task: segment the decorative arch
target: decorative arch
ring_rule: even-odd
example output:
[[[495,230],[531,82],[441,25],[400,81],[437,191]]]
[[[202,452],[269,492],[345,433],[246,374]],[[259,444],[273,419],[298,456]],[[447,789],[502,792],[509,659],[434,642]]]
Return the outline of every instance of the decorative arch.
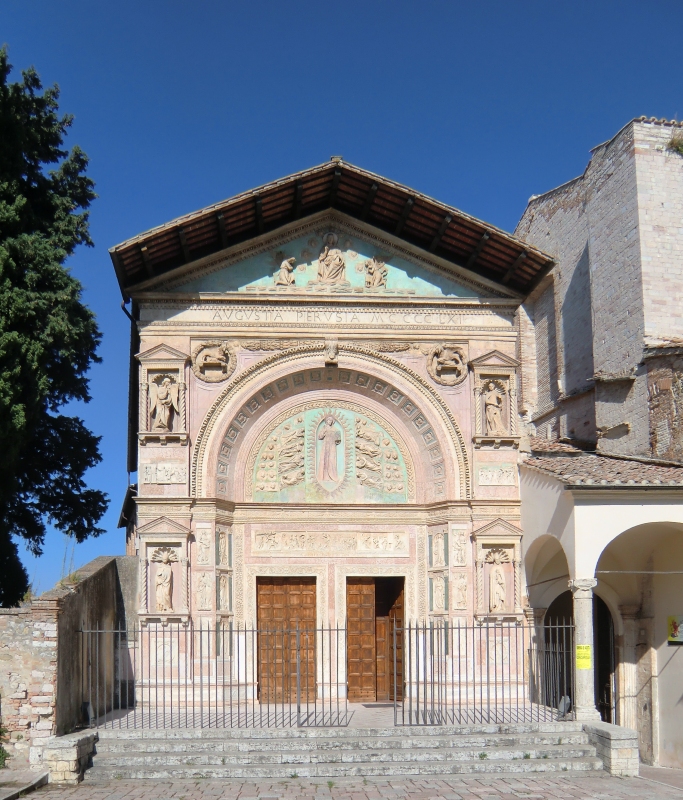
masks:
[[[266,357],[233,377],[216,399],[203,421],[197,436],[192,457],[191,490],[193,497],[208,496],[214,489],[217,496],[226,496],[228,476],[234,468],[231,463],[248,430],[266,407],[273,407],[278,401],[310,390],[336,387],[368,397],[385,405],[405,424],[426,454],[437,499],[444,499],[455,490],[453,499],[465,499],[471,497],[471,480],[468,455],[462,433],[450,409],[435,389],[418,374],[397,360],[360,345],[339,343],[339,352],[350,357],[348,367],[343,362],[337,367],[323,367],[312,359],[322,354],[325,346],[323,341],[301,345]],[[213,474],[215,462],[215,486],[207,485],[205,477]]]

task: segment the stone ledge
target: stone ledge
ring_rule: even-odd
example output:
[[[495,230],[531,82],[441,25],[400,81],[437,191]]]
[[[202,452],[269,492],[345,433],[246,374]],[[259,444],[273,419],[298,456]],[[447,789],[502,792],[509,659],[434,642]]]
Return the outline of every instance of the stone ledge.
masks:
[[[48,769],[50,782],[55,782],[75,784],[83,780],[83,776],[86,769],[92,766],[92,757],[98,737],[97,733],[89,733],[78,732],[59,737],[53,736],[47,737],[39,744],[34,741],[30,749],[29,759],[32,769]]]
[[[605,770],[614,776],[627,777],[639,776],[639,744],[637,731],[603,722],[585,723],[582,728],[588,736],[590,743],[595,746],[597,756],[602,760]]]

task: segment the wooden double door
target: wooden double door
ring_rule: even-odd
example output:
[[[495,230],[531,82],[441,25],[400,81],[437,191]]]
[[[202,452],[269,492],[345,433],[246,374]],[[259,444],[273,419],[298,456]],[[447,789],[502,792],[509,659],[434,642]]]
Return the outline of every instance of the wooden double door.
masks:
[[[348,701],[353,702],[377,702],[401,699],[403,683],[402,664],[402,635],[398,631],[396,637],[396,675],[394,671],[394,625],[402,627],[404,615],[404,578],[357,578],[349,577],[347,581],[347,661]]]
[[[297,640],[301,702],[314,702],[316,694],[316,581],[314,577],[258,577],[257,582],[257,652],[259,701],[265,703],[295,703],[297,699]],[[298,640],[296,635],[297,626],[299,631]]]

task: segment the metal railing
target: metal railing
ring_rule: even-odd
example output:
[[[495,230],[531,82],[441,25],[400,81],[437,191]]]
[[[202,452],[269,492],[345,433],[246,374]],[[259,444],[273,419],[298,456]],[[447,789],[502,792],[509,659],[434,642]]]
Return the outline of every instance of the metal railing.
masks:
[[[573,658],[573,627],[568,624],[532,627],[514,622],[471,624],[449,621],[433,621],[394,628],[394,686],[403,676],[403,692],[394,696],[394,724],[399,725],[451,725],[556,721],[567,717],[571,710],[574,691]]]
[[[349,717],[346,690],[346,628],[297,625],[288,630],[278,626],[254,628],[230,624],[210,628],[178,623],[152,623],[135,629],[85,629],[81,631],[81,672],[82,724],[92,727],[154,728],[221,728],[335,726],[347,725]]]

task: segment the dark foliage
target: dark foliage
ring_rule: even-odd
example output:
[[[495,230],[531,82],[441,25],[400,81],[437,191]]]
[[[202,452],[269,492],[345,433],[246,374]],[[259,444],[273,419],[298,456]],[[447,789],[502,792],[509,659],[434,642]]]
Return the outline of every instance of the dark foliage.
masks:
[[[92,312],[81,303],[81,285],[63,265],[79,244],[92,245],[88,230],[88,207],[95,196],[93,183],[86,175],[87,157],[77,146],[69,152],[61,148],[72,118],[58,115],[58,87],[44,89],[34,69],[23,72],[21,82],[9,83],[10,66],[5,48],[0,55],[0,605],[16,605],[28,588],[27,575],[17,555],[16,537],[23,537],[34,554],[40,554],[48,522],[80,541],[103,531],[96,527],[108,505],[106,494],[87,489],[82,477],[87,469],[100,461],[99,441],[78,418],[59,415],[59,409],[71,400],[89,401],[87,372],[92,362],[100,361],[95,353],[101,337]]]

